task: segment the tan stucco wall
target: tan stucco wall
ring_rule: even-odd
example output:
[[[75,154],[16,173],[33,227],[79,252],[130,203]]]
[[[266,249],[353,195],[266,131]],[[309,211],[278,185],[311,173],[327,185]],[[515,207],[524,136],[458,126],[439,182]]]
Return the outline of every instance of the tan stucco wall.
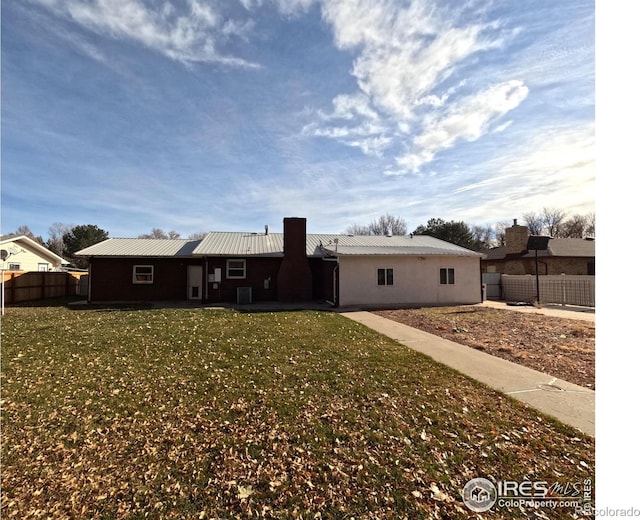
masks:
[[[378,256],[348,257],[344,256],[339,258],[340,288],[340,305],[382,305],[421,304],[432,305],[477,303],[481,301],[480,257],[432,257]],[[377,270],[381,268],[394,268],[394,286],[378,286]],[[455,268],[455,285],[440,285],[440,268]]]

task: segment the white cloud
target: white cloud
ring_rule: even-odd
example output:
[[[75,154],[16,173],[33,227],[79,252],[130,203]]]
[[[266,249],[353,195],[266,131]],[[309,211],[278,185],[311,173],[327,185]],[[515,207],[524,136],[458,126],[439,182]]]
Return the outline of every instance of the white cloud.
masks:
[[[491,171],[496,174],[487,179],[458,186],[454,191],[454,199],[457,195],[476,201],[470,206],[469,213],[461,217],[483,222],[497,221],[520,216],[527,211],[539,211],[544,207],[560,207],[571,213],[586,213],[594,210],[593,203],[595,199],[595,127],[593,122],[557,128],[552,126],[537,129],[535,134],[530,136],[508,150],[502,150],[498,156],[477,166],[479,178],[484,177],[483,172]]]
[[[378,113],[371,108],[368,97],[360,92],[352,95],[338,95],[333,100],[334,111],[328,114],[320,110],[317,114],[320,121],[306,125],[303,129],[303,134],[336,139],[349,146],[359,148],[364,154],[381,156],[383,150],[391,143],[392,139],[387,136],[389,129],[380,119]]]
[[[493,132],[498,133],[502,132],[508,128],[513,122],[513,120],[509,120],[504,123],[501,124],[494,129]]]
[[[97,0],[90,2],[83,0],[35,0],[59,16],[73,21],[86,29],[118,39],[135,41],[174,60],[185,63],[204,62],[211,62],[240,67],[255,67],[255,64],[238,57],[225,54],[218,50],[218,43],[232,37],[244,38],[253,26],[251,21],[227,20],[210,4],[197,0],[190,0],[180,14],[173,5],[166,3],[158,10],[149,7],[140,0]]]
[[[359,140],[352,140],[346,144],[360,148],[362,152],[368,155],[374,155],[382,158],[382,151],[389,146],[392,141],[391,138],[382,136],[372,136],[374,137],[369,137]]]
[[[459,78],[454,86],[446,85],[445,81],[460,70],[475,53],[498,48],[505,43],[500,22],[486,23],[479,12],[465,18],[464,7],[458,12],[447,10],[433,2],[410,0],[406,2],[371,0],[324,0],[321,6],[324,19],[332,28],[337,48],[356,52],[351,72],[360,90],[354,94],[340,94],[333,99],[333,112],[317,111],[317,121],[305,127],[306,134],[335,138],[350,146],[357,146],[365,153],[380,155],[392,151],[403,155],[386,158],[396,162],[396,169],[387,168],[386,174],[417,173],[442,150],[452,147],[459,141],[473,141],[488,131],[490,123],[499,116],[518,106],[529,92],[522,81],[514,80],[491,84],[491,78],[476,79],[475,87],[483,89],[460,99],[463,90],[471,90],[465,77]],[[363,140],[357,137],[365,134],[363,123],[376,122],[375,129]]]
[[[351,120],[358,116],[370,119],[378,119],[378,114],[371,108],[369,100],[367,96],[361,93],[357,93],[350,95],[338,95],[333,100],[334,111],[329,114],[325,114],[321,111],[318,112],[322,119],[330,120],[331,119],[346,119]]]
[[[517,107],[527,97],[528,89],[521,81],[513,80],[501,84],[492,86],[472,96],[465,98],[453,105],[448,107],[440,114],[436,115],[428,114],[425,118],[424,126],[420,134],[415,137],[413,143],[413,151],[398,158],[396,163],[407,172],[417,173],[424,164],[431,162],[437,152],[452,147],[458,140],[474,141],[487,132],[489,124],[497,117]]]
[[[434,40],[428,43],[421,40],[407,40],[397,47],[379,46],[366,48],[362,55],[355,62],[353,72],[361,89],[370,96],[380,109],[398,118],[410,119],[414,117],[416,104],[451,72],[453,65],[481,48],[477,45],[478,26],[461,29],[451,29],[436,36]]]
[[[319,126],[315,124],[307,125],[303,130],[303,135],[311,135],[336,139],[348,146],[359,148],[364,154],[371,155],[381,156],[384,149],[391,144],[392,139],[386,135],[386,128],[374,122],[365,122],[355,126]]]
[[[454,26],[455,18],[438,10],[433,3],[415,0],[403,5],[393,1],[384,2],[371,0],[326,0],[323,5],[323,16],[332,27],[337,46],[342,49],[355,49],[359,53],[354,62],[352,73],[362,91],[370,97],[372,104],[380,110],[397,118],[413,118],[415,106],[425,99],[440,82],[449,75],[454,67],[474,53],[498,46],[502,40],[498,37],[491,39],[483,34],[488,27],[477,23],[458,27]]]

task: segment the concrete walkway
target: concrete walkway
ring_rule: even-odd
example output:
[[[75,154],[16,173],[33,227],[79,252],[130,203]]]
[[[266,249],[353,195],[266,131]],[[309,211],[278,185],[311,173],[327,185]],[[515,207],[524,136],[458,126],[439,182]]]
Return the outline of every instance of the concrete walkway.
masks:
[[[530,313],[572,319],[595,322],[595,308],[553,304],[546,304],[539,308],[532,306],[519,306],[509,305],[503,301],[486,300],[476,306],[494,308],[504,310],[509,310],[519,312]]]
[[[453,368],[464,374],[493,388],[528,404],[534,408],[580,430],[589,436],[595,436],[595,391],[570,383],[460,344],[439,337],[365,311],[341,312],[344,316],[360,323],[432,358],[436,361]]]

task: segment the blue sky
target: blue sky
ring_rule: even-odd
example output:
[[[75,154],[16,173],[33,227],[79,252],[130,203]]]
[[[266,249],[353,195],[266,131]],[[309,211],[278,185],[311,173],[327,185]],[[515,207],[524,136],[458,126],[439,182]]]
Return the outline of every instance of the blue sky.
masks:
[[[366,224],[385,212],[406,219],[410,231],[434,217],[491,225],[554,206],[573,214],[595,211],[595,21],[593,1],[462,2],[338,0],[145,1],[141,0],[32,0],[2,3],[2,233],[27,225],[46,240],[51,223],[96,224],[114,236],[137,236],[156,227],[188,234],[207,230],[258,231],[266,224],[278,232],[284,216],[306,216],[309,232],[341,232],[353,223]]]

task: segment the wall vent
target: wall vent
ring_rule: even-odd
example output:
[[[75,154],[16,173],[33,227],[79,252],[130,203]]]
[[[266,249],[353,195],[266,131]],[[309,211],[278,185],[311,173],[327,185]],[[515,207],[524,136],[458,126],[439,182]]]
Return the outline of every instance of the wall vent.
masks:
[[[252,287],[237,287],[237,304],[252,304]]]

